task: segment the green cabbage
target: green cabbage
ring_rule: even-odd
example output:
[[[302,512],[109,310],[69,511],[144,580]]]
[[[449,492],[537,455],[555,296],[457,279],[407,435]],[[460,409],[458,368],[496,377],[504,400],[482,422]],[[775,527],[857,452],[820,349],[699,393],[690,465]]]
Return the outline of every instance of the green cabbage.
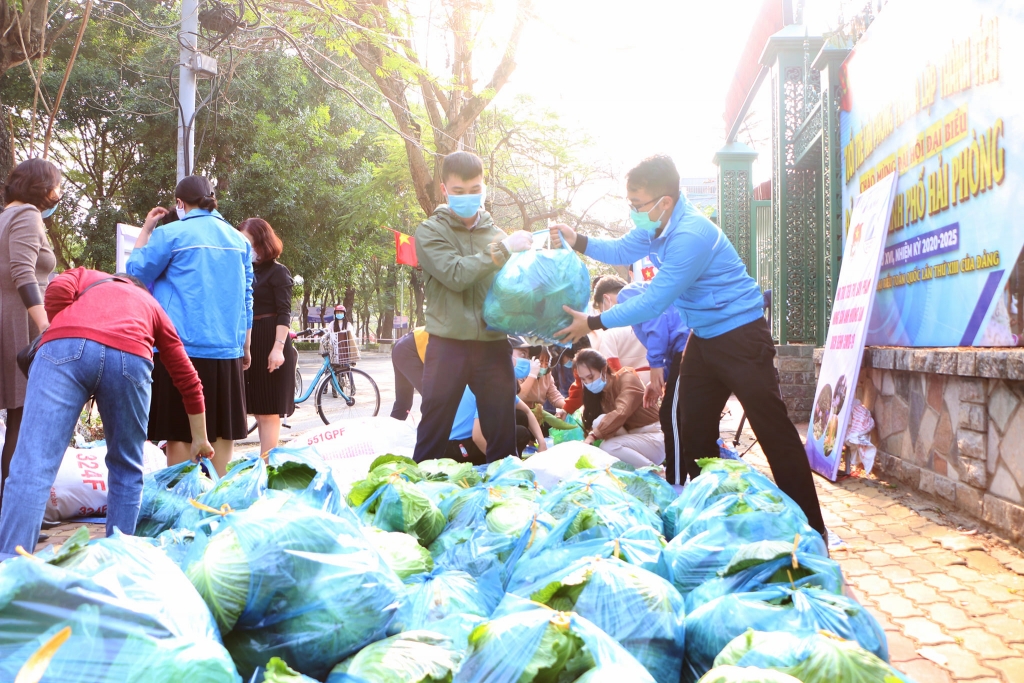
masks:
[[[715,667],[727,665],[752,666],[780,671],[804,683],[898,683],[905,679],[885,662],[853,641],[846,640],[826,631],[800,636],[787,632],[761,632],[750,629],[727,644],[714,660]]]
[[[375,512],[372,518],[373,525],[383,530],[404,532],[417,539],[422,545],[427,546],[443,531],[445,524],[445,516],[431,501],[427,495],[413,484],[398,477],[384,485],[384,489],[378,499],[371,503],[366,512]]]
[[[462,659],[449,638],[439,633],[421,630],[402,633],[369,645],[334,668],[328,678],[326,683],[451,683]]]
[[[486,527],[489,532],[513,536],[518,536],[524,528],[540,510],[539,506],[533,501],[521,498],[513,498],[494,505],[486,515]]]
[[[186,571],[187,576],[209,607],[222,633],[227,633],[234,627],[244,610],[248,600],[251,575],[247,556],[234,529],[228,528],[210,538],[204,550],[203,561],[193,563]]]
[[[706,673],[697,683],[799,683],[798,679],[777,671],[766,669],[760,669],[752,667],[719,666]]]
[[[309,465],[293,461],[289,461],[277,466],[268,466],[268,489],[300,491],[305,490],[315,478],[317,471]]]
[[[407,534],[399,532],[388,532],[372,527],[365,529],[369,542],[381,555],[385,561],[403,581],[418,574],[430,573],[433,569],[434,563],[429,551],[418,543],[416,539]]]
[[[560,683],[564,681],[574,681],[585,672],[595,667],[596,664],[583,639],[571,629],[570,622],[559,615],[553,615],[543,631],[540,641],[525,666],[519,680],[523,683]],[[493,622],[488,622],[476,628],[469,638],[471,647],[479,649],[487,647]]]
[[[297,672],[290,668],[285,661],[276,657],[270,659],[263,673],[263,683],[317,683],[315,680]]]
[[[453,459],[444,458],[433,460],[427,460],[419,464],[419,469],[429,481],[445,481],[469,487],[481,483],[483,479],[471,463],[465,462],[461,463]]]
[[[415,483],[423,480],[424,476],[417,466],[406,458],[399,456],[383,456],[376,460],[367,477],[355,483],[347,496],[348,503],[354,508],[358,508],[368,501],[377,491],[382,486],[388,483],[399,479]],[[384,458],[392,458],[381,462]]]
[[[562,612],[574,612],[587,619],[614,639],[636,658],[659,683],[677,683],[684,656],[684,602],[682,597],[668,581],[648,571],[613,558],[607,559],[589,557],[581,559],[566,567],[554,566],[548,576],[529,584],[510,583],[508,593],[528,598]]]

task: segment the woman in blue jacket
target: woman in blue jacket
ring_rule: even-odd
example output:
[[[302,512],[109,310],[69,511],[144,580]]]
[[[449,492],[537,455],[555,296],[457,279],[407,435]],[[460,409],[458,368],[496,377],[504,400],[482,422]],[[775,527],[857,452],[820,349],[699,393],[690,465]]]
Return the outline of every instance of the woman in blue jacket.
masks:
[[[650,369],[650,380],[645,391],[643,407],[654,407],[664,394],[659,413],[661,427],[664,435],[666,478],[670,484],[681,486],[685,483],[688,469],[680,443],[682,419],[681,387],[678,381],[681,361],[690,332],[675,307],[671,306],[658,317],[632,325],[632,330],[646,350],[647,363]],[[618,294],[617,303],[621,304],[645,293],[647,283],[635,282],[623,288]]]
[[[682,424],[681,443],[691,478],[699,475],[696,459],[718,457],[719,417],[731,394],[736,394],[767,458],[777,485],[800,505],[812,527],[824,535],[825,529],[811,472],[800,436],[788,417],[774,364],[775,346],[763,315],[763,295],[726,236],[681,195],[679,174],[669,156],[653,156],[641,162],[628,173],[626,187],[634,229],[619,239],[589,239],[563,224],[553,227],[572,248],[598,261],[615,265],[629,265],[648,255],[659,271],[642,294],[595,317],[565,308],[574,317],[571,325],[556,333],[566,340],[576,340],[592,330],[633,325],[656,317],[674,305],[693,332],[680,367],[680,381],[686,382],[686,391],[680,397]]]
[[[150,210],[127,265],[127,271],[145,283],[171,319],[202,382],[206,407],[207,433],[215,449],[214,465],[222,475],[233,453],[233,441],[247,436],[244,372],[250,365],[250,337],[253,317],[252,308],[253,256],[250,242],[219,214],[213,187],[204,176],[188,176],[175,188],[176,210],[179,220],[157,228],[157,224],[169,211],[159,207]],[[169,466],[189,459],[191,432],[181,395],[175,388],[157,353],[154,357],[153,385],[148,434],[150,441],[166,440]]]

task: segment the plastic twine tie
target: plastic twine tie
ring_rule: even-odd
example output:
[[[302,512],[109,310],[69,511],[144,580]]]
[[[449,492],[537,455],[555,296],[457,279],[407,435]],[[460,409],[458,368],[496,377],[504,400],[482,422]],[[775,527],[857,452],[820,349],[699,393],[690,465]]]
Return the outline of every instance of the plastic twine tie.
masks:
[[[204,504],[194,499],[190,499],[190,504],[194,507],[205,512],[223,517],[230,513],[235,512],[227,503],[223,504],[219,510]]]
[[[565,612],[556,612],[550,619],[551,624],[559,628],[570,628],[572,614]]]
[[[19,555],[23,557],[31,559],[36,561],[43,562],[41,558],[37,557],[33,554],[24,549],[24,547],[20,545],[15,547],[15,552]]]
[[[612,466],[608,466],[605,471],[609,478],[610,478],[618,485],[620,489],[625,490],[626,486],[616,475],[612,473]]]
[[[531,524],[530,535],[525,550],[529,550],[535,540],[538,527],[539,527],[537,516],[535,515]]]
[[[56,653],[72,634],[71,626],[66,626],[55,634],[37,650],[32,654],[21,668],[14,683],[39,683],[45,674],[48,667]]]
[[[617,559],[621,559],[620,556],[621,547],[620,546],[620,541],[617,537],[614,541],[613,552],[613,556]]]
[[[799,569],[799,562],[796,554],[797,552],[799,543],[801,538],[799,532],[795,536],[793,549],[791,555],[791,562],[793,570]]]

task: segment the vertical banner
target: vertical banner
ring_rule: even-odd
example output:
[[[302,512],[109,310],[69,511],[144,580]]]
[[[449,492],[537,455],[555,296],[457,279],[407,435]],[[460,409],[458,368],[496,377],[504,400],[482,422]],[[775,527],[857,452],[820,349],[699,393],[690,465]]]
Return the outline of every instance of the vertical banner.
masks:
[[[858,197],[852,211],[850,233],[846,243],[819,377],[805,447],[812,469],[831,480],[835,481],[851,412],[853,393],[863,358],[867,326],[875,296],[887,227],[889,223],[898,176],[895,171],[877,182]]]
[[[1024,231],[1018,222],[1024,213],[1024,167],[1016,161],[1024,151],[1024,1],[1009,0],[890,0],[842,66],[840,108],[844,214],[848,239],[855,199],[898,166],[898,184],[868,337],[868,345],[922,346],[1024,346]]]
[[[141,228],[121,223],[116,224],[116,272],[123,273],[126,271],[126,263],[136,243],[138,237],[141,233]]]

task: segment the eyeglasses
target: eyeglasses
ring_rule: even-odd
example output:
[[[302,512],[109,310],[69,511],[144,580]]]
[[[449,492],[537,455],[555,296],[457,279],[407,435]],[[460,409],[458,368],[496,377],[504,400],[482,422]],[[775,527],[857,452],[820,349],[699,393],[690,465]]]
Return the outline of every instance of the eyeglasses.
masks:
[[[645,203],[639,205],[635,205],[630,202],[626,202],[630,210],[639,212],[644,210],[645,207],[652,205],[660,201],[664,197],[658,197],[660,198],[653,199]]]

